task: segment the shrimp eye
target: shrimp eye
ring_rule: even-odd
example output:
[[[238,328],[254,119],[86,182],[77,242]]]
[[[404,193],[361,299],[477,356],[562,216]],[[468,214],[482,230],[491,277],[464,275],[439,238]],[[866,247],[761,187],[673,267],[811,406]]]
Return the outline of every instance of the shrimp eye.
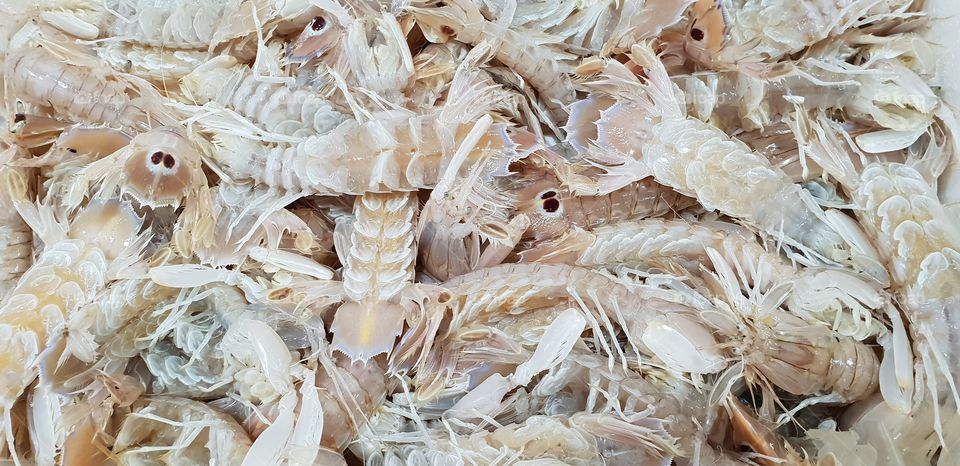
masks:
[[[451,27],[447,25],[442,25],[440,29],[442,33],[448,36],[452,36],[455,35],[455,32],[452,27]]]
[[[21,113],[17,113],[14,117],[14,122],[17,123],[22,122],[26,120],[26,118],[25,114]]]
[[[693,28],[690,33],[692,38],[696,41],[700,41],[704,39],[705,34],[704,33],[701,29],[697,28]]]
[[[544,200],[552,198],[556,196],[556,192],[554,191],[546,191],[539,197]]]
[[[447,5],[445,2],[441,1],[439,2],[437,2],[435,6],[439,8],[441,8],[447,6]]]
[[[67,148],[67,151],[71,153],[77,153],[78,151],[77,149],[73,148]]]
[[[150,158],[150,162],[154,165],[158,165],[163,161],[164,155],[163,153],[158,151],[158,152],[153,153]]]
[[[321,16],[317,16],[312,19],[311,25],[311,29],[314,31],[319,31],[323,29],[326,25],[326,19]]]
[[[543,203],[543,207],[546,212],[550,213],[554,213],[558,211],[560,207],[560,201],[555,198],[548,198]]]
[[[169,154],[165,154],[163,157],[163,166],[169,169],[173,168],[175,166],[176,162],[173,156]]]

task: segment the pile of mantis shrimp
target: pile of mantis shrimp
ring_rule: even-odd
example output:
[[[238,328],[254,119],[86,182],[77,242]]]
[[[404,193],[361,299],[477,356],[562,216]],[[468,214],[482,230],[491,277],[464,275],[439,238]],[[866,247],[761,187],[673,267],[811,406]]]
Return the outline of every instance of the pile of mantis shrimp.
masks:
[[[936,64],[946,45],[924,39],[938,18],[917,0],[0,0],[2,107],[0,138],[0,465],[135,465],[808,465],[813,466],[960,465],[960,123],[941,95]]]

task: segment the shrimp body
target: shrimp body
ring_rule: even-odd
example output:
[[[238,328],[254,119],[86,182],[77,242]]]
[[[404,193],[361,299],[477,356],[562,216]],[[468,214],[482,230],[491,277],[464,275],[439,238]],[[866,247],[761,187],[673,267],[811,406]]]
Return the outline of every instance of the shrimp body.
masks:
[[[641,415],[623,417],[613,414],[577,413],[571,416],[531,416],[521,422],[500,426],[493,431],[479,430],[472,434],[451,436],[438,435],[425,445],[419,437],[417,443],[386,444],[385,452],[376,452],[376,456],[383,456],[382,464],[424,466],[438,464],[494,464],[506,457],[521,461],[546,461],[579,466],[602,464],[606,456],[630,452],[632,460],[638,460],[642,464],[650,464],[671,457],[676,451],[675,440],[662,430],[662,420]]]
[[[350,301],[339,308],[331,329],[334,334],[333,348],[342,351],[355,359],[365,360],[382,352],[390,352],[394,339],[401,332],[403,313],[394,299],[404,287],[413,282],[416,256],[415,223],[418,206],[417,197],[407,193],[376,194],[370,193],[358,197],[355,202],[350,246],[344,266],[343,279],[345,294]]]
[[[229,57],[211,60],[181,79],[182,88],[189,98],[199,103],[213,102],[238,112],[269,132],[298,136],[321,135],[332,130],[347,118],[334,108],[331,103],[312,90],[304,87],[290,87],[281,83],[260,81],[247,65],[237,65],[235,60]]]
[[[240,425],[232,418],[201,402],[179,397],[156,396],[138,400],[133,406],[133,411],[124,417],[111,452],[121,464],[240,464],[251,445],[251,441]]]
[[[729,7],[731,40],[737,44],[746,44],[755,41],[759,42],[755,50],[766,55],[772,60],[797,52],[814,43],[856,26],[863,17],[893,13],[910,5],[910,0],[817,0],[805,2],[754,0],[732,0]]]
[[[629,219],[664,215],[696,202],[658,183],[652,177],[635,182],[606,194],[594,196],[580,196],[563,189],[559,180],[548,177],[538,182],[526,183],[513,193],[517,199],[515,213],[529,216],[530,225],[523,237],[541,240],[556,238],[575,227],[590,230],[604,225],[613,224]]]
[[[739,219],[773,237],[801,250],[814,263],[818,261],[851,263],[865,269],[875,266],[876,252],[855,225],[825,214],[810,194],[794,183],[787,174],[742,142],[729,136],[719,129],[699,120],[686,116],[674,86],[658,58],[645,48],[637,46],[633,48],[633,59],[643,63],[651,77],[647,84],[641,84],[625,66],[615,62],[608,63],[605,78],[597,81],[596,88],[604,92],[620,92],[608,84],[613,80],[626,80],[636,86],[640,99],[625,98],[602,111],[597,124],[598,144],[605,152],[595,156],[607,171],[607,181],[613,188],[652,174],[658,182],[696,199],[705,207]],[[637,112],[649,116],[637,119]]]
[[[664,358],[691,372],[713,372],[723,368],[723,357],[713,336],[694,315],[695,311],[687,306],[644,296],[609,276],[584,268],[565,265],[541,264],[508,264],[483,269],[457,277],[444,283],[455,299],[448,304],[453,310],[453,316],[445,336],[482,318],[501,313],[506,309],[513,313],[567,303],[584,311],[592,327],[596,344],[613,360],[627,357],[617,341],[615,323],[625,335],[632,351],[638,358],[641,352]],[[681,334],[690,345],[677,352],[666,351],[665,341],[658,337],[668,334]],[[668,346],[678,348],[675,341]]]
[[[28,269],[32,261],[33,253],[33,238],[32,231],[14,207],[15,200],[27,198],[29,189],[24,169],[6,166],[0,169],[0,185],[2,189],[0,193],[0,296],[5,296],[6,292],[15,286],[19,277]],[[18,152],[16,148],[9,148],[0,154],[0,158],[9,160]]]
[[[642,147],[643,156],[657,180],[689,196],[697,198],[707,209],[716,210],[741,219],[773,235],[795,240],[834,260],[839,258],[832,249],[843,244],[843,240],[822,218],[810,195],[780,170],[772,166],[767,159],[755,153],[740,141],[728,137],[722,131],[697,119],[689,118],[678,120],[667,120],[653,127],[650,133],[658,136]]]
[[[176,296],[178,290],[161,286],[148,279],[130,279],[116,282],[102,292],[91,302],[81,307],[69,317],[67,325],[68,329],[67,342],[68,348],[73,355],[84,362],[93,362],[97,355],[98,348],[105,343],[142,312]]]
[[[104,3],[117,15],[108,29],[109,34],[114,37],[151,46],[184,49],[207,49],[225,41],[253,32],[255,27],[252,14],[257,14],[258,2],[252,1],[210,0],[198,1],[180,0],[141,0],[137,1],[111,0]]]
[[[824,331],[812,331],[807,328],[792,330],[788,326],[774,327],[773,338],[761,337],[755,343],[756,351],[746,359],[771,382],[781,389],[796,395],[806,395],[828,393],[840,401],[849,402],[864,399],[876,392],[879,385],[879,360],[871,348],[848,337],[840,337]]]
[[[128,42],[106,42],[96,50],[99,56],[107,63],[116,70],[136,75],[155,83],[160,88],[173,86],[186,76],[206,62],[208,53],[204,50],[189,50],[167,49],[160,46],[152,46]]]
[[[417,211],[417,200],[409,194],[380,194],[370,193],[357,198],[354,210],[355,220],[351,237],[351,245],[344,273],[344,285],[348,298],[358,302],[370,298],[379,301],[388,301],[413,279],[413,263],[416,255],[414,249],[413,224]]]
[[[40,363],[39,356],[56,336],[56,331],[77,308],[91,301],[106,284],[111,266],[126,260],[142,222],[132,211],[130,206],[117,203],[92,204],[75,219],[70,228],[70,236],[62,235],[62,226],[48,220],[53,213],[41,214],[41,210],[18,205],[18,211],[27,212],[43,236],[46,246],[32,266],[25,272],[0,309],[0,331],[2,335],[3,355],[0,359],[0,372],[4,380],[0,405],[4,418],[3,430],[11,433],[10,410],[17,398],[35,377]]]
[[[812,323],[829,324],[842,335],[855,337],[859,340],[888,333],[887,329],[873,314],[887,302],[878,285],[855,274],[839,270],[825,270],[810,268],[799,271],[783,257],[764,248],[749,231],[717,222],[694,224],[680,220],[645,219],[623,222],[598,228],[581,239],[575,236],[541,244],[537,247],[520,253],[523,261],[566,263],[590,267],[624,265],[646,270],[655,269],[675,272],[682,270],[695,274],[701,273],[701,264],[710,260],[708,249],[715,249],[730,267],[743,273],[746,281],[742,286],[746,292],[765,294],[780,285],[789,284],[792,289],[785,304],[791,312]]]
[[[92,299],[97,291],[103,288],[106,280],[107,259],[99,248],[88,245],[82,240],[68,239],[47,247],[30,269],[24,273],[5,304],[0,310],[0,324],[11,333],[32,341],[34,350],[45,347],[48,337],[48,328],[65,318],[67,312]],[[29,347],[14,347],[9,350],[17,355],[4,357],[4,372],[27,378],[26,384],[32,379],[28,368],[35,362],[36,354],[24,353]],[[14,384],[6,386],[14,391],[23,390]]]
[[[575,91],[571,80],[554,54],[545,46],[534,43],[522,33],[503,25],[488,21],[483,16],[476,5],[466,0],[455,0],[436,7],[410,8],[429,39],[434,42],[444,42],[453,39],[472,45],[476,45],[484,41],[495,43],[491,50],[495,57],[529,82],[533,88],[537,90],[543,103],[557,123],[562,124],[566,119],[566,112],[562,107],[575,100]]]
[[[103,251],[81,240],[66,239],[46,247],[33,265],[23,275],[0,310],[0,376],[3,388],[0,392],[0,407],[3,417],[1,430],[11,436],[13,427],[10,412],[17,399],[36,377],[40,353],[49,345],[48,340],[55,335],[51,331],[59,326],[69,313],[84,303],[90,301],[105,284],[108,261]],[[15,449],[11,443],[11,451]]]
[[[441,153],[440,118],[435,114],[416,117],[407,112],[392,112],[375,121],[360,123],[349,119],[324,135],[311,136],[296,144],[277,143],[273,144],[222,134],[217,134],[218,144],[224,148],[214,155],[231,174],[239,178],[251,178],[259,183],[293,193],[325,195],[380,193],[399,191],[411,191],[435,185],[444,169],[445,160]],[[464,166],[470,166],[492,151],[510,151],[515,149],[504,127],[497,125],[486,134],[479,149],[470,153]],[[463,128],[450,128],[461,134]]]
[[[132,84],[112,74],[106,74],[101,70],[86,66],[66,62],[44,48],[40,47],[12,51],[6,58],[5,74],[14,94],[25,101],[39,105],[52,107],[55,111],[77,121],[115,125],[127,128],[139,128],[144,129],[148,127],[148,107],[144,99],[135,97],[139,91],[150,92],[145,88],[133,88]]]
[[[913,337],[914,349],[920,358],[917,364],[919,373],[924,374],[932,396],[937,399],[937,369],[945,376],[954,397],[959,397],[956,386],[958,356],[952,330],[957,324],[957,287],[960,281],[960,230],[937,198],[937,194],[916,169],[905,164],[872,164],[863,170],[858,187],[853,196],[862,209],[861,217],[890,267],[892,281],[900,295]]]

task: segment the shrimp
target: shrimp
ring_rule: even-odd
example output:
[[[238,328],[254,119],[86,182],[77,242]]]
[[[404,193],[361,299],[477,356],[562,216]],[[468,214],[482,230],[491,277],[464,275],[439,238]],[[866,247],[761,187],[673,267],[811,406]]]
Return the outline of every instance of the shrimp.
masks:
[[[948,215],[933,189],[916,169],[908,165],[889,163],[868,165],[863,171],[852,195],[860,209],[861,221],[874,239],[890,268],[893,283],[908,321],[915,353],[920,357],[916,363],[917,377],[917,399],[922,397],[921,384],[925,383],[936,408],[941,393],[938,387],[938,375],[944,377],[956,403],[960,402],[955,368],[957,357],[949,330],[955,326],[956,293],[951,291],[960,278],[960,254],[960,232],[953,218]],[[942,437],[937,410],[937,433]]]
[[[550,51],[548,47],[534,42],[522,33],[485,19],[477,6],[466,0],[455,0],[431,5],[421,2],[415,2],[416,7],[408,7],[430,42],[440,43],[454,39],[474,46],[486,40],[495,43],[492,49],[493,56],[526,79],[539,94],[541,100],[550,113],[554,124],[563,124],[566,119],[565,105],[572,103],[575,98],[575,92],[572,81],[566,74],[556,52]]]
[[[169,49],[159,46],[140,45],[128,42],[110,42],[104,43],[96,49],[101,59],[114,69],[124,73],[132,74],[145,79],[155,84],[161,89],[174,87],[182,79],[193,71],[207,62],[208,56],[207,51]]]
[[[434,116],[415,117],[405,112],[381,115],[380,119],[361,124],[348,120],[327,134],[320,136],[312,136],[295,145],[281,144],[266,144],[249,139],[224,135],[217,135],[218,144],[223,148],[213,155],[231,175],[241,179],[248,178],[263,184],[295,193],[327,195],[338,194],[362,194],[368,192],[410,191],[435,185],[443,168],[443,158],[440,153],[440,138],[436,131],[439,119]]]
[[[738,283],[741,279],[724,261],[720,253],[710,247],[707,253],[716,271],[704,275],[715,309],[720,312],[719,319],[706,318],[728,341],[731,350],[746,368],[748,377],[754,374],[760,375],[761,379],[795,395],[818,395],[803,401],[790,411],[789,416],[810,405],[825,402],[849,402],[864,399],[876,392],[879,386],[880,361],[870,347],[852,338],[840,336],[828,328],[812,326],[801,319],[780,309],[776,298],[771,299],[772,292],[762,296],[744,296]]]
[[[135,136],[126,147],[89,165],[79,172],[74,186],[71,191],[68,204],[76,207],[81,201],[89,180],[95,180],[101,182],[97,197],[108,197],[129,195],[141,205],[153,208],[170,206],[179,207],[184,200],[191,202],[201,194],[201,188],[206,188],[207,180],[201,168],[200,151],[182,130],[174,127],[160,127]]]
[[[453,297],[445,305],[451,309],[452,315],[446,331],[437,336],[441,341],[473,322],[508,309],[516,313],[564,303],[580,308],[589,321],[595,345],[608,355],[609,364],[613,365],[618,358],[626,365],[626,354],[618,341],[622,331],[634,356],[640,358],[640,353],[654,355],[672,364],[681,372],[710,373],[723,369],[724,356],[712,334],[696,317],[696,311],[686,306],[644,296],[608,276],[587,269],[563,265],[529,264],[510,264],[492,267],[457,277],[442,284]],[[432,368],[428,365],[421,368],[417,375],[418,386],[427,386],[443,380],[445,368]],[[669,342],[663,335],[684,336],[682,342],[675,338]],[[423,394],[430,395],[431,391],[424,389]]]
[[[340,306],[336,313],[331,329],[334,335],[333,349],[341,351],[355,361],[365,361],[381,353],[391,353],[395,338],[401,333],[404,320],[403,310],[395,300],[402,289],[413,282],[416,256],[415,226],[419,200],[407,193],[385,194],[371,194],[357,197],[354,207],[354,220],[351,230],[349,251],[345,253],[343,277],[345,291],[349,301]]]
[[[663,431],[663,422],[644,413],[629,415],[578,413],[571,416],[532,416],[518,423],[499,426],[494,430],[477,430],[468,434],[454,435],[449,424],[428,432],[379,432],[371,434],[372,438],[380,437],[385,451],[375,453],[377,464],[392,465],[406,464],[421,466],[433,464],[458,464],[463,461],[472,464],[494,464],[507,459],[520,462],[543,461],[574,465],[587,465],[605,462],[622,455],[629,455],[632,461],[648,464],[664,461],[676,452],[675,440]]]
[[[526,216],[518,215],[508,220],[508,208],[513,202],[510,198],[499,193],[495,186],[499,178],[507,174],[509,163],[526,156],[537,146],[523,147],[513,141],[516,131],[512,128],[498,125],[495,138],[490,135],[488,119],[481,119],[464,141],[453,160],[459,160],[458,155],[477,153],[485,154],[470,168],[466,177],[457,178],[457,173],[464,171],[461,166],[453,162],[447,167],[443,176],[424,206],[417,232],[420,252],[420,261],[425,271],[435,278],[443,280],[483,267],[500,263],[514,247],[529,224]]]
[[[790,312],[810,322],[829,325],[840,334],[861,340],[888,334],[887,329],[874,313],[882,313],[888,300],[877,283],[842,270],[807,268],[799,271],[783,257],[767,250],[757,242],[754,234],[741,228],[718,222],[691,223],[681,220],[646,219],[639,221],[627,221],[595,228],[589,233],[573,233],[555,241],[541,243],[536,247],[520,252],[521,261],[551,262],[593,267],[628,266],[646,270],[657,269],[676,273],[685,270],[689,273],[699,274],[704,263],[709,262],[708,249],[712,248],[721,253],[725,262],[743,277],[741,284],[745,293],[760,296],[789,286],[785,304]]]
[[[911,4],[912,0],[817,0],[803,5],[781,1],[767,2],[755,0],[698,0],[691,9],[684,39],[684,50],[693,58],[706,66],[726,66],[743,65],[735,58],[747,53],[754,56],[753,60],[773,63],[785,56],[792,54],[831,36],[836,36],[852,28],[886,17],[896,17],[905,13]]]
[[[44,250],[29,269],[22,276],[0,310],[0,331],[3,335],[4,349],[0,367],[7,381],[0,400],[4,416],[3,424],[9,448],[13,449],[10,410],[18,397],[34,378],[39,355],[47,347],[49,338],[53,336],[49,329],[54,328],[78,307],[90,301],[98,290],[102,290],[109,278],[135,260],[144,238],[137,238],[143,220],[134,213],[130,205],[115,201],[91,205],[70,224],[69,230],[54,219],[48,208],[19,201],[16,206],[28,223],[44,240]]]
[[[685,115],[679,104],[676,87],[672,84],[658,58],[642,45],[633,48],[633,57],[644,65],[650,78],[645,86],[623,65],[617,62],[606,62],[607,75],[593,86],[620,97],[626,93],[618,87],[623,86],[639,98],[626,97],[604,110],[598,123],[597,153],[587,155],[591,162],[603,166],[607,172],[600,184],[606,192],[651,175],[659,182],[698,200],[704,207],[736,218],[801,251],[799,258],[808,262],[849,263],[877,275],[880,281],[886,280],[876,252],[856,223],[837,211],[823,212],[809,193],[793,183],[786,174],[740,141],[732,138],[713,126]],[[650,117],[644,120],[632,116],[637,110]],[[737,180],[751,179],[747,186]]]
[[[157,464],[240,464],[252,444],[249,437],[233,419],[201,402],[175,397],[153,396],[134,403],[134,411],[125,416],[121,424],[111,454],[122,464],[135,464],[147,462]]]
[[[33,253],[33,236],[29,226],[15,209],[14,204],[17,200],[28,198],[31,187],[27,178],[28,170],[7,165],[24,156],[21,149],[14,145],[3,150],[0,155],[0,187],[0,209],[3,213],[0,219],[0,297],[5,297],[8,291],[14,287],[18,279],[31,265]]]
[[[130,76],[108,72],[95,58],[83,56],[52,43],[45,43],[46,46],[12,50],[6,58],[4,75],[14,95],[27,102],[50,107],[56,112],[77,121],[107,124],[124,128],[145,130],[149,128],[152,120],[173,122],[159,104],[161,99],[153,87]]]
[[[181,87],[187,98],[201,104],[213,102],[235,111],[269,132],[294,136],[322,135],[328,133],[348,118],[336,110],[331,102],[321,97],[314,91],[305,87],[290,87],[280,83],[260,81],[251,68],[245,65],[238,65],[235,58],[228,56],[222,56],[205,62],[181,80]]]
[[[111,0],[104,3],[106,8],[116,17],[107,30],[111,37],[151,46],[184,49],[211,49],[224,42],[253,33],[256,29],[254,15],[264,15],[265,3],[254,0],[233,1],[225,0],[208,0],[201,2],[192,2],[180,0],[150,1],[137,1]]]
[[[91,363],[95,361],[99,347],[112,337],[145,309],[152,308],[176,296],[180,290],[161,286],[148,279],[128,279],[114,282],[91,302],[81,307],[69,316],[66,324],[68,329],[66,347],[67,352],[84,362]],[[156,254],[151,261],[151,265],[161,265],[166,262],[163,254]]]
[[[599,355],[581,349],[573,352],[558,368],[542,378],[531,391],[533,395],[546,398],[544,405],[554,403],[573,413],[579,411],[602,414],[611,413],[630,414],[647,411],[664,421],[663,430],[677,440],[678,452],[673,459],[676,463],[684,460],[697,464],[726,461],[735,462],[734,458],[720,451],[727,446],[717,431],[728,428],[717,406],[709,406],[707,394],[685,387],[683,381],[658,381],[634,371],[616,366],[609,369]],[[764,433],[762,441],[758,441],[756,434],[746,435],[736,431],[732,436],[734,441],[741,441],[758,453],[784,458],[793,453],[788,448],[779,448],[776,442],[783,442],[770,431]],[[757,430],[758,421],[742,407],[732,406],[735,415],[728,416],[738,430]],[[746,459],[750,453],[743,453],[742,457]]]

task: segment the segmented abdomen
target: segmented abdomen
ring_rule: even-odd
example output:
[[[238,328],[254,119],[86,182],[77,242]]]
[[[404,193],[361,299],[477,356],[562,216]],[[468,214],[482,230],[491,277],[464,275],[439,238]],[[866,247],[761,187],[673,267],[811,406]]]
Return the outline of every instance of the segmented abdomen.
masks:
[[[728,136],[720,130],[708,124],[692,118],[678,120],[668,119],[650,129],[653,136],[642,148],[644,162],[648,165],[659,183],[665,184],[684,194],[695,197],[707,208],[744,220],[776,238],[782,235],[829,257],[834,254],[825,245],[843,244],[842,239],[820,218],[812,197],[791,181],[786,174],[741,142]]]
[[[58,326],[68,313],[92,299],[105,283],[107,261],[102,251],[79,240],[63,240],[46,247],[31,268],[22,276],[8,299],[0,309],[0,388],[0,409],[9,407],[34,377],[33,368],[39,354],[47,345],[48,331]]]
[[[66,63],[41,47],[12,52],[7,56],[6,75],[16,97],[38,105],[52,107],[55,111],[78,121],[97,123],[120,124],[124,126],[135,126],[147,121],[146,112],[132,105],[126,91],[127,85],[121,81],[104,76],[101,72],[85,67]]]
[[[908,1],[894,0],[886,1],[866,0],[817,0],[800,2],[790,1],[742,0],[735,1],[732,32],[738,43],[746,44],[759,39],[760,43],[759,51],[765,52],[775,59],[787,54],[796,52],[816,42],[854,26],[856,21],[866,15],[871,8],[873,13],[893,11],[894,4],[910,3]]]
[[[83,361],[92,362],[96,356],[97,348],[109,339],[113,337],[132,320],[142,313],[152,311],[160,303],[176,296],[179,290],[158,285],[150,280],[131,279],[117,282],[99,294],[94,301],[82,307],[69,317],[68,326],[68,346],[73,354]]]
[[[954,297],[956,290],[951,293],[943,287],[921,282],[921,278],[925,280],[944,280],[942,284],[960,284],[960,272],[957,268],[960,263],[960,230],[938,199],[937,194],[914,168],[900,164],[877,164],[866,167],[861,176],[861,184],[855,195],[864,211],[863,216],[864,222],[873,235],[881,252],[890,263],[892,279],[901,287],[922,287],[935,294],[927,295],[928,299],[943,299]],[[936,295],[938,290],[948,294]]]
[[[442,167],[436,134],[429,121],[415,121],[412,129],[410,119],[373,121],[362,124],[348,122],[321,136],[312,136],[297,144],[269,144],[234,136],[218,135],[217,139],[225,150],[218,151],[218,156],[231,174],[239,178],[251,178],[260,183],[290,191],[322,195],[361,194],[369,192],[411,191],[432,186],[437,182]]]
[[[308,88],[290,87],[282,83],[259,81],[248,66],[239,65],[231,67],[219,67],[199,70],[189,75],[181,82],[184,89],[192,95],[198,102],[213,101],[233,110],[248,118],[268,131],[282,134],[302,136],[325,134],[348,118],[333,108],[331,103]]]
[[[14,287],[18,279],[29,267],[32,261],[33,249],[32,231],[24,221],[14,207],[14,197],[27,200],[29,188],[22,169],[11,167],[0,167],[0,225],[0,300],[4,297],[7,291]],[[17,149],[11,148],[6,151],[16,151]],[[3,155],[13,155],[7,152]]]
[[[416,254],[414,221],[418,207],[417,196],[407,193],[379,194],[372,193],[357,197],[354,207],[355,220],[351,240],[351,244],[343,274],[344,287],[349,298],[357,303],[367,298],[382,302],[394,297],[405,285],[413,281]]]
[[[109,36],[153,46],[162,46],[186,49],[208,49],[217,37],[224,34],[223,30],[232,29],[241,18],[238,13],[245,11],[241,5],[248,2],[225,0],[158,0],[111,0],[106,4],[123,19],[114,18],[113,24],[109,28]]]

